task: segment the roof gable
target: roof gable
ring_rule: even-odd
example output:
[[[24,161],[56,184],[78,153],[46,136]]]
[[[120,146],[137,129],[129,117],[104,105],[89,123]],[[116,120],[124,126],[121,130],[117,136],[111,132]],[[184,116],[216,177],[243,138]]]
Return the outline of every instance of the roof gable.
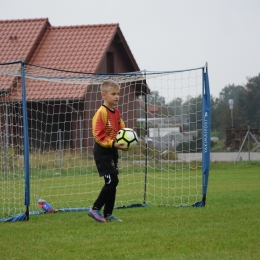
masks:
[[[102,59],[118,28],[118,24],[106,24],[102,25],[71,26],[61,27],[49,27],[41,42],[35,51],[30,63],[60,69],[95,73]]]

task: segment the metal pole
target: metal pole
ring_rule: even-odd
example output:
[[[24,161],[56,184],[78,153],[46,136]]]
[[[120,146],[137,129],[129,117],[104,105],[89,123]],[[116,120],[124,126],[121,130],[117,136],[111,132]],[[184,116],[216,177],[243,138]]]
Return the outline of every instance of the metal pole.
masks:
[[[248,159],[250,162],[250,126],[248,126]]]
[[[82,145],[83,147],[82,143],[83,139],[83,134],[82,121],[82,117],[81,113],[79,113],[80,123],[79,121],[80,127],[80,153],[82,158]]]
[[[158,129],[159,129],[159,166],[161,170],[162,168],[162,141],[161,134],[162,122],[160,126]],[[160,120],[162,121],[162,119]]]
[[[231,125],[233,129],[233,112],[234,100],[233,99],[229,99],[229,102],[228,100],[231,112]]]
[[[146,153],[145,160],[145,172],[144,189],[144,197],[143,204],[147,203],[146,202],[147,184],[148,166],[148,116],[147,93],[147,89],[146,80],[141,84],[145,84],[146,88],[145,91],[144,95],[145,93],[145,149]],[[145,73],[145,79],[146,77],[146,71]],[[142,90],[142,85],[141,88]]]
[[[25,178],[25,198],[24,205],[26,206],[26,210],[25,215],[26,213],[26,219],[29,220],[29,215],[30,195],[30,179],[29,150],[28,126],[27,107],[26,91],[25,76],[25,68],[24,59],[22,59],[21,63],[21,67],[22,87],[22,104],[23,122],[24,152],[24,158]]]
[[[231,109],[231,125],[233,129],[233,109]]]
[[[158,136],[158,139],[157,137],[158,143],[158,163],[160,166],[160,159],[161,161],[160,154],[160,142],[161,144],[160,135],[160,130],[158,122],[157,124],[157,128],[158,132],[157,130],[158,134],[157,132]]]
[[[243,141],[241,146],[240,147],[236,160],[233,162],[236,163],[240,154],[245,142],[247,137],[249,133],[248,130],[246,134],[246,135]]]
[[[82,156],[82,151],[83,143],[82,145],[83,135],[82,120],[82,114],[74,108],[68,103],[68,100],[66,100],[66,102],[67,106],[71,108],[72,110],[72,111],[76,112],[79,116],[79,121],[80,119],[79,123],[80,131],[80,148],[81,158]]]
[[[251,137],[256,143],[260,148],[260,143],[259,143],[251,132],[250,133]]]
[[[5,107],[6,107],[6,128],[5,126],[6,132],[6,138],[7,136],[6,144],[8,148],[9,142],[9,122],[8,118],[9,118],[8,112],[8,108],[7,103]]]
[[[58,130],[59,140],[59,144],[60,158],[60,175],[62,172],[62,159],[63,155],[62,148],[62,140],[61,133],[61,129]]]
[[[4,135],[4,175],[6,178],[7,174],[8,157],[9,136],[9,127],[8,112],[8,108],[7,103],[5,107],[6,109],[6,121]]]
[[[4,176],[6,179],[7,175],[7,157],[8,159],[7,152],[7,141],[6,134],[6,130],[3,132],[4,136],[3,135],[4,143]]]

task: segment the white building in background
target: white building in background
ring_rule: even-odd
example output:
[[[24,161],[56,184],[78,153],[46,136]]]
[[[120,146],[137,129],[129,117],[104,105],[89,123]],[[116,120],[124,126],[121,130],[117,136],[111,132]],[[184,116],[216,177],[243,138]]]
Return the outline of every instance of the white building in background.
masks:
[[[147,118],[148,132],[148,136],[146,140],[148,141],[149,145],[154,147],[160,150],[174,149],[175,150],[179,143],[191,140],[195,137],[197,137],[197,131],[191,131],[187,132],[183,131],[183,127],[187,124],[188,118],[184,116],[180,117],[156,118]],[[144,128],[146,122],[145,118],[140,118],[136,121],[141,123]]]
[[[173,133],[180,133],[180,127],[166,127],[164,128],[149,128],[148,130],[148,134],[150,138],[155,137],[162,137],[168,134]]]

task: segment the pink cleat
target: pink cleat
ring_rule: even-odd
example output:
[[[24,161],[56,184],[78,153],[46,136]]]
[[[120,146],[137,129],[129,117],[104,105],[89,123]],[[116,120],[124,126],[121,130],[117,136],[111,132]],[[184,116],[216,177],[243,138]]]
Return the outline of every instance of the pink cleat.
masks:
[[[93,219],[99,222],[106,222],[106,219],[104,218],[99,210],[90,209],[88,213],[88,216],[92,217]]]

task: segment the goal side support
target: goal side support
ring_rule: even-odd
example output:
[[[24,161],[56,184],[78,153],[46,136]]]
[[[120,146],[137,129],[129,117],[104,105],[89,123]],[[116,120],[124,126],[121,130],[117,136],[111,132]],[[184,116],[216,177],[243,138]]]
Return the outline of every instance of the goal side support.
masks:
[[[209,172],[210,164],[210,137],[211,121],[210,100],[210,96],[209,79],[208,74],[207,63],[203,72],[203,87],[202,94],[203,92],[202,101],[202,200],[193,204],[193,206],[198,207],[204,207],[206,204],[206,196],[208,185]]]

